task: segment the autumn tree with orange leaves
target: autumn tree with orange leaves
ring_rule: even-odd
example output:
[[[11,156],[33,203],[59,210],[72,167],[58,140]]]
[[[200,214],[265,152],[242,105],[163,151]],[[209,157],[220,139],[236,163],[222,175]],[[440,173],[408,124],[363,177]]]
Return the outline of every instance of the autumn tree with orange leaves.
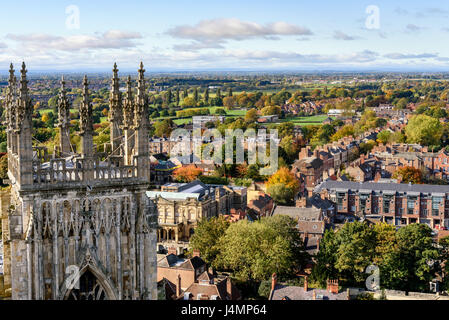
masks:
[[[282,204],[292,204],[295,196],[299,190],[299,181],[295,178],[294,174],[290,172],[288,168],[282,167],[273,175],[269,179],[266,184],[268,193],[277,203]]]
[[[402,183],[423,184],[423,175],[422,171],[413,167],[407,166],[397,170],[393,175],[393,178],[398,179],[399,182]]]
[[[176,181],[186,183],[194,181],[198,179],[202,172],[202,170],[196,167],[192,164],[193,165],[184,166],[175,170],[173,173],[173,176]]]

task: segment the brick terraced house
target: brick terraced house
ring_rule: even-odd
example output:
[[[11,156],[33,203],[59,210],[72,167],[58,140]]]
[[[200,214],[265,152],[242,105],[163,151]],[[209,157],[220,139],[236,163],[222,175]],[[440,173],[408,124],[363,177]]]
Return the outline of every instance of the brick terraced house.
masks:
[[[342,181],[332,181],[328,180],[317,187],[316,191],[320,192],[322,196],[326,197],[335,203],[337,207],[337,214],[343,214],[356,215],[362,217],[380,216],[382,221],[398,226],[406,225],[414,223],[423,223],[428,225],[432,228],[436,229],[449,227],[449,187],[442,185],[419,185],[388,183],[362,183]]]

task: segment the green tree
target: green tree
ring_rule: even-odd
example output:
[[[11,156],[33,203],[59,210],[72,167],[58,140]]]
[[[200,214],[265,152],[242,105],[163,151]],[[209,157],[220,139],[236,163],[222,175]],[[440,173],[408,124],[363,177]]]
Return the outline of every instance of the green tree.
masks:
[[[288,204],[292,202],[295,196],[299,190],[299,183],[294,174],[290,172],[288,168],[281,168],[269,178],[266,184],[268,193],[277,203],[284,204]]]
[[[154,130],[154,132],[155,136],[162,137],[169,137],[173,129],[174,125],[173,121],[170,119],[163,119],[165,120],[155,122],[154,125],[155,132]]]
[[[406,126],[405,131],[407,138],[407,142],[412,143],[417,143],[428,146],[436,146],[440,145],[443,132],[442,126],[439,120],[429,116],[425,115],[416,115],[411,118]]]
[[[392,136],[392,135],[391,131],[385,130],[383,130],[378,134],[377,139],[378,141],[384,144],[386,144],[391,141],[390,140]]]
[[[202,258],[206,263],[214,265],[217,256],[220,252],[220,247],[218,246],[218,242],[225,233],[229,226],[229,222],[224,219],[222,215],[219,217],[213,217],[210,219],[203,219],[199,222],[197,227],[195,231],[190,240],[190,244],[193,249],[199,250]]]
[[[239,279],[246,281],[252,280],[261,281],[269,278],[275,272],[280,276],[293,276],[305,263],[307,256],[304,250],[303,242],[296,228],[296,221],[288,216],[275,216],[273,217],[263,218],[259,221],[251,222],[244,220],[231,224],[224,235],[219,241],[221,250],[217,258],[219,266],[226,270],[232,270],[235,276]]]
[[[252,123],[256,121],[257,121],[258,117],[258,113],[256,109],[253,108],[253,109],[248,110],[245,116],[245,122]]]
[[[199,89],[195,87],[194,90],[193,94],[193,98],[196,103],[199,101],[198,90]]]
[[[204,94],[204,101],[207,105],[209,102],[209,88],[206,88]]]
[[[278,135],[281,139],[287,136],[293,136],[294,134],[294,124],[290,122],[282,122],[278,127]]]
[[[411,224],[398,230],[396,234],[397,244],[397,249],[391,252],[392,257],[388,260],[394,265],[388,267],[393,272],[383,275],[387,277],[385,280],[389,282],[391,287],[399,290],[412,291],[428,291],[428,283],[434,278],[436,265],[428,262],[437,260],[439,256],[438,249],[433,246],[433,240],[432,231],[430,227],[424,224]]]
[[[372,228],[365,223],[361,223],[356,221],[357,222],[345,224],[342,229],[338,232],[336,241],[339,245],[336,254],[335,268],[348,279],[355,284],[362,283],[366,278],[365,270],[367,266],[371,265],[375,256],[376,240],[376,234]]]
[[[341,128],[331,137],[331,141],[337,141],[344,137],[354,135],[354,126],[352,125],[346,125]]]
[[[179,88],[177,88],[175,94],[175,100],[176,106],[179,106],[180,100],[180,92]]]

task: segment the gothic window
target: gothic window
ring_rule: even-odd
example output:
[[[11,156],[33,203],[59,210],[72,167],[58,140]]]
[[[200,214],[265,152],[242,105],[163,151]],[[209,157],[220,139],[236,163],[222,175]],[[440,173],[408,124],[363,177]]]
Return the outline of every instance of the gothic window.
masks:
[[[98,280],[93,274],[90,270],[86,270],[80,278],[79,281],[79,289],[72,289],[67,299],[70,300],[106,300],[107,298],[104,290]]]

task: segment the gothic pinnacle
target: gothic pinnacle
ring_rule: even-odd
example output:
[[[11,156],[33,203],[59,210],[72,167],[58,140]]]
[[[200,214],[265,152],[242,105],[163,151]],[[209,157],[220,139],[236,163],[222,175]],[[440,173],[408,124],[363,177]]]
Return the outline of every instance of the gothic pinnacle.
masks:
[[[132,87],[131,76],[128,76],[126,84],[127,84],[127,98],[130,99],[132,94]]]
[[[10,66],[9,75],[10,73],[9,82],[12,83],[14,82],[14,75],[15,71],[13,67],[13,63],[11,63]]]
[[[88,82],[87,75],[84,75],[83,82],[83,101],[86,105],[86,108],[89,102],[88,97]]]
[[[62,99],[65,99],[66,95],[66,90],[65,85],[66,83],[64,79],[64,76],[62,76],[61,79],[61,90],[60,95]]]
[[[117,67],[117,65],[118,64],[114,63],[113,72],[114,78],[117,78],[118,72],[119,71]]]
[[[26,75],[27,72],[25,62],[23,62],[22,65],[21,72],[20,70],[21,76],[20,81],[21,93],[19,94],[27,94],[28,92],[27,84],[28,84],[27,78]]]
[[[144,78],[145,69],[144,68],[143,62],[141,62],[140,65],[140,67],[138,71],[139,75],[139,80],[143,80]]]
[[[23,62],[22,65],[21,73],[22,77],[26,78],[26,74],[27,72],[25,62]]]

